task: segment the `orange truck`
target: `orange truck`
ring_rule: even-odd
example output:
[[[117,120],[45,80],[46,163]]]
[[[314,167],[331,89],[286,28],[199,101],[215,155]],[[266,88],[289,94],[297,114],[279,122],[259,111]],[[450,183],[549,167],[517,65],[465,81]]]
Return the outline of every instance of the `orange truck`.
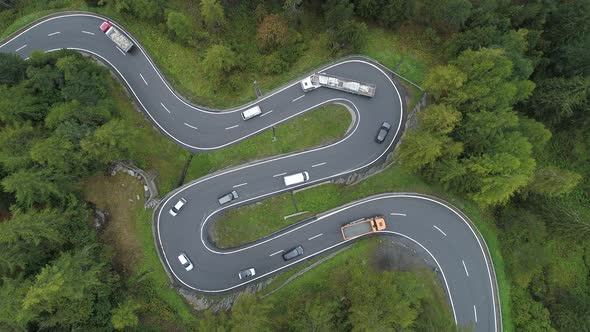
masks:
[[[341,227],[341,230],[344,240],[348,240],[364,235],[378,231],[384,230],[387,227],[384,216],[376,216],[374,217],[367,218],[348,223]]]

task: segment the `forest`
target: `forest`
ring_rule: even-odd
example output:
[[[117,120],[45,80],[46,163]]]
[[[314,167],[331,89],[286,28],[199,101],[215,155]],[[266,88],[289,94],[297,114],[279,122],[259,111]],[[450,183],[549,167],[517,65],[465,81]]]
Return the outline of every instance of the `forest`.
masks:
[[[428,106],[418,114],[418,127],[406,132],[394,161],[428,183],[473,203],[492,217],[498,240],[497,254],[503,258],[507,282],[502,288],[506,331],[590,331],[590,120],[590,1],[428,0],[264,0],[250,1],[228,0],[78,0],[0,0],[0,35],[4,37],[35,18],[58,10],[81,9],[107,14],[151,37],[160,33],[165,37],[146,40],[149,50],[178,90],[195,102],[215,106],[235,105],[253,98],[251,79],[260,73],[262,86],[272,88],[331,59],[375,49],[372,40],[379,30],[391,39],[404,33],[417,41],[424,67],[407,60],[386,64],[403,72],[426,90]],[[431,281],[429,274],[382,270],[374,281],[392,285],[383,293],[326,289],[326,284],[343,283],[343,273],[349,273],[351,285],[361,277],[357,264],[345,264],[321,276],[330,283],[307,283],[308,291],[283,295],[290,302],[282,302],[280,297],[241,296],[230,313],[202,313],[190,324],[175,325],[176,314],[154,290],[158,285],[124,275],[112,264],[113,250],[92,227],[92,208],[81,193],[81,183],[116,160],[132,160],[141,165],[149,164],[144,147],[132,143],[142,133],[128,123],[115,101],[109,71],[76,52],[62,51],[50,53],[34,53],[29,60],[0,53],[0,172],[2,219],[0,223],[0,330],[106,330],[131,328],[205,330],[366,330],[379,327],[399,331],[454,331],[448,310],[437,310],[437,290],[425,290]],[[177,51],[180,64],[194,64],[195,71],[173,66],[172,59],[154,54],[165,48]],[[379,54],[393,55],[396,50],[381,47]]]

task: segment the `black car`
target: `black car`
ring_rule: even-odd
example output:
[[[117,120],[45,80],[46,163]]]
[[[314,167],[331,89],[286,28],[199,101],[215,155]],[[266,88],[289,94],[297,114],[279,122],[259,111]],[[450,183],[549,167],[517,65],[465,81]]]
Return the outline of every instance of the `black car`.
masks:
[[[387,122],[383,122],[375,138],[375,141],[378,143],[383,143],[388,134],[390,129],[391,129],[391,124],[390,124]]]
[[[304,251],[301,245],[298,246],[290,250],[283,254],[283,259],[286,261],[290,260],[301,255],[303,255]]]

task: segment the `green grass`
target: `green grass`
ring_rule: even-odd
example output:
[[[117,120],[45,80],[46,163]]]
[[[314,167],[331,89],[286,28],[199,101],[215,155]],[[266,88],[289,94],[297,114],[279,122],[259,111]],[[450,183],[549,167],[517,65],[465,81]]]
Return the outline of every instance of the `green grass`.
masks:
[[[276,126],[277,140],[273,142],[273,135],[271,129],[239,143],[214,152],[198,154],[193,158],[186,175],[186,182],[196,179],[222,168],[239,165],[250,161],[305,149],[326,144],[336,140],[344,135],[351,122],[351,115],[342,105],[327,105],[307,113],[297,118]]]

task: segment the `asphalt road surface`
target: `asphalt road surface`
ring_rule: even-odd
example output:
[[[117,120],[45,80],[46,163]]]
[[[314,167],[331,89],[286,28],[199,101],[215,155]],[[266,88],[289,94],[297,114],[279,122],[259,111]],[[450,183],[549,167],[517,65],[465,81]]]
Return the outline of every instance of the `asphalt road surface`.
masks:
[[[265,198],[276,194],[325,182],[380,163],[401,135],[405,113],[402,92],[392,79],[392,74],[370,60],[350,59],[317,70],[321,72],[372,83],[377,86],[375,96],[370,98],[324,88],[304,93],[297,80],[242,107],[221,112],[192,105],[175,94],[146,53],[130,35],[136,45],[128,54],[122,51],[98,28],[104,19],[93,14],[63,13],[40,21],[15,34],[0,45],[0,52],[12,52],[26,58],[35,50],[50,51],[67,48],[93,55],[119,75],[145,112],[162,133],[178,144],[193,152],[204,152],[225,147],[328,103],[338,103],[347,107],[353,116],[353,124],[343,138],[333,144],[302,152],[277,157],[214,173],[177,189],[163,200],[155,214],[156,242],[165,267],[182,287],[204,293],[223,293],[239,288],[345,244],[340,231],[342,225],[351,221],[380,214],[386,217],[387,229],[381,234],[403,237],[421,247],[437,265],[455,320],[459,325],[473,326],[475,331],[501,331],[501,322],[493,268],[483,242],[461,213],[440,200],[415,194],[385,194],[366,198],[328,212],[245,246],[228,250],[216,248],[207,237],[209,226],[223,210]],[[285,188],[283,175],[307,171],[310,176],[309,182]],[[385,142],[379,145],[373,139],[384,120],[393,125]],[[241,117],[241,111],[256,105],[261,107],[263,114],[246,122]],[[298,245],[304,247],[304,254],[290,261],[284,261],[281,254]],[[217,198],[233,190],[238,190],[239,199],[223,206],[219,205]],[[180,252],[186,253],[196,267],[187,272],[176,259]],[[189,202],[175,218],[167,212],[182,196]],[[251,267],[256,268],[256,276],[248,280],[238,279],[238,271]]]

